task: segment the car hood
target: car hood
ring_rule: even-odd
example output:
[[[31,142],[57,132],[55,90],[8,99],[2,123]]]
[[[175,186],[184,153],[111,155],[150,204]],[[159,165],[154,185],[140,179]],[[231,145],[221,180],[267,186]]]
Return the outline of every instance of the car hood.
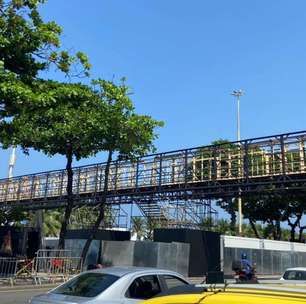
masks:
[[[47,293],[45,294],[39,295],[32,298],[31,303],[32,304],[46,304],[50,303],[55,304],[73,304],[90,303],[92,299],[90,298],[72,296],[59,294],[53,293]]]

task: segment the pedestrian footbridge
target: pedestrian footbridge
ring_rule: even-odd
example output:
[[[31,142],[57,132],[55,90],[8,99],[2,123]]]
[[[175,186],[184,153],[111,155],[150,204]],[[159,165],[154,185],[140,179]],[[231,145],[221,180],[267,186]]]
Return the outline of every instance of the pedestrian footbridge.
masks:
[[[247,139],[237,142],[205,146],[154,154],[140,158],[135,161],[113,161],[111,165],[107,192],[108,202],[114,204],[139,202],[144,203],[151,203],[155,200],[196,199],[218,198],[228,196],[232,197],[252,192],[293,191],[292,190],[304,191],[306,186],[306,174],[305,151],[306,131],[290,133]],[[65,170],[55,170],[0,180],[0,208],[14,205],[29,209],[58,207],[66,203],[66,193],[67,175]],[[76,205],[98,203],[103,191],[105,163],[91,165],[74,168],[73,187],[74,200]]]

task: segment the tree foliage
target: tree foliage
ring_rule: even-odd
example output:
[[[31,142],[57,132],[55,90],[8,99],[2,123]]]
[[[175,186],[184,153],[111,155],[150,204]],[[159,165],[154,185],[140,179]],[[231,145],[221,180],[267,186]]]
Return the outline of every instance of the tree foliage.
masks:
[[[39,13],[39,5],[45,3],[45,0],[0,0],[0,60],[3,61],[5,70],[11,71],[20,78],[23,82],[29,82],[38,76],[39,72],[47,70],[51,63],[55,64],[57,68],[65,73],[74,72],[74,64],[79,64],[83,67],[77,72],[87,74],[90,67],[87,56],[82,51],[72,55],[67,51],[61,48],[61,44],[60,37],[62,33],[62,29],[55,21],[45,22]]]
[[[243,232],[242,237],[258,238],[271,239],[275,239],[275,227],[269,224],[265,224],[258,222],[253,222],[254,226],[249,223],[243,223],[242,227]],[[218,219],[216,220],[208,217],[203,219],[199,224],[199,228],[208,231],[212,231],[220,233],[224,235],[233,235],[233,236],[237,235],[236,231],[238,228],[237,226],[234,232],[231,226],[230,220],[224,219]],[[291,230],[285,227],[281,227],[282,232],[279,240],[290,241],[291,235]],[[304,233],[301,238],[305,237]]]
[[[28,218],[27,214],[17,207],[13,207],[13,208],[4,209],[0,209],[0,226],[13,225],[17,226],[21,224],[21,222],[27,220]]]
[[[77,83],[61,83],[53,81],[44,81],[38,80],[32,82],[31,86],[22,86],[35,96],[31,101],[27,99],[28,106],[21,108],[5,126],[6,133],[13,133],[13,144],[19,145],[26,151],[30,148],[41,151],[47,155],[52,156],[56,154],[60,154],[65,156],[67,161],[66,165],[67,175],[67,204],[62,224],[59,244],[60,248],[64,248],[64,239],[66,232],[69,218],[71,214],[73,206],[73,175],[72,164],[74,158],[78,160],[82,158],[94,155],[98,152],[100,147],[95,143],[104,137],[106,127],[103,123],[107,114],[107,106],[90,87]],[[12,143],[12,138],[10,138],[8,145]]]
[[[160,123],[145,115],[137,115],[128,94],[128,88],[124,84],[116,85],[111,81],[98,80],[94,82],[94,88],[77,83],[62,83],[40,78],[53,63],[61,71],[70,76],[88,75],[90,65],[86,55],[80,52],[73,55],[61,48],[60,37],[63,30],[54,21],[46,22],[41,18],[38,9],[39,5],[44,3],[44,0],[0,0],[0,115],[1,123],[0,130],[1,142],[5,148],[14,145],[20,145],[26,153],[32,148],[51,156],[58,154],[64,155],[67,160],[66,168],[67,172],[67,204],[62,222],[60,237],[60,247],[64,248],[64,236],[73,207],[73,172],[72,167],[73,159],[79,159],[93,155],[100,151],[105,151],[109,153],[105,174],[106,183],[104,189],[104,197],[101,204],[100,218],[97,223],[104,219],[104,207],[106,196],[109,167],[114,155],[118,155],[120,159],[135,158],[153,150],[153,141],[156,137],[154,130]]]
[[[71,54],[67,51],[61,48],[61,39],[62,28],[53,21],[45,22],[40,15],[38,10],[40,5],[46,2],[45,0],[0,0],[0,136],[0,142],[5,141],[6,147],[14,144],[14,135],[11,129],[6,129],[5,126],[16,114],[20,114],[25,108],[44,105],[45,102],[49,103],[53,93],[49,94],[48,87],[52,85],[50,81],[39,79],[49,68],[52,65],[67,75],[87,75],[90,68],[87,56],[80,51],[75,54]]]
[[[137,240],[141,240],[145,235],[146,223],[144,218],[140,216],[136,217],[133,217],[132,220],[132,233],[136,234],[136,236]]]
[[[103,192],[99,206],[99,214],[93,227],[91,235],[86,242],[82,252],[82,258],[85,259],[89,247],[99,228],[104,226],[105,210],[108,189],[109,175],[111,165],[114,153],[117,153],[119,161],[129,159],[130,161],[137,160],[137,158],[155,150],[154,141],[157,137],[155,129],[163,126],[163,122],[155,120],[149,116],[145,115],[138,115],[135,111],[132,101],[129,96],[129,88],[123,83],[117,85],[113,82],[100,79],[94,82],[97,88],[101,101],[105,102],[108,106],[107,117],[103,122],[106,127],[106,132],[103,138],[99,138],[95,141],[100,150],[108,152],[107,161],[104,172],[104,179]]]

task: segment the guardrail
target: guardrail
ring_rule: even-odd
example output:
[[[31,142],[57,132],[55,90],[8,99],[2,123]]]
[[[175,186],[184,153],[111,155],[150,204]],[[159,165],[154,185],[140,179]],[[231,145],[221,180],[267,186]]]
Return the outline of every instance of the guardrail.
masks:
[[[34,259],[21,259],[13,257],[0,257],[0,282],[8,282],[12,287],[17,279],[32,279],[34,284],[41,284],[42,281],[54,282],[60,280],[65,281],[72,276],[77,274],[82,271],[82,262],[81,257],[73,256],[71,250],[38,250]]]
[[[0,281],[8,281],[12,286],[14,283],[18,267],[18,264],[19,260],[15,258],[1,257],[0,258]]]
[[[55,282],[56,280],[60,280],[65,281],[74,275],[78,274],[82,269],[82,262],[81,257],[73,256],[71,250],[39,250],[36,254],[36,256],[33,263],[32,274],[35,284],[41,284],[42,280],[45,280],[51,282]],[[81,265],[81,267],[78,266]]]
[[[285,177],[306,176],[306,131],[297,132],[243,140],[238,142],[227,143],[180,150],[144,156],[134,161],[122,161],[116,160],[111,163],[109,175],[108,190],[112,196],[126,194],[130,195],[142,191],[161,191],[162,187],[166,189],[170,187],[189,189],[199,188],[201,184],[205,185],[214,182],[231,184],[246,183],[250,180],[265,185],[267,178],[279,178],[283,181]],[[67,174],[65,170],[44,172],[0,180],[0,205],[6,203],[36,202],[37,204],[48,199],[58,200],[66,196]],[[103,192],[104,187],[105,172],[106,163],[92,165],[73,168],[73,194],[77,197]]]

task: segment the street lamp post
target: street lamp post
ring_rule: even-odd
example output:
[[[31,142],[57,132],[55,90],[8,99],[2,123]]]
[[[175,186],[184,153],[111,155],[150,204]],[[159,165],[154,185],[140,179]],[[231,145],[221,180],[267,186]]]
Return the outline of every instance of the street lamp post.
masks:
[[[236,98],[237,102],[237,141],[239,142],[241,140],[240,133],[240,98],[244,93],[241,89],[239,90],[232,90],[234,91],[230,94],[232,95]],[[238,204],[238,213],[239,231],[240,236],[242,233],[242,224],[243,220],[242,205],[241,190],[239,187]],[[238,166],[238,175],[240,176],[241,171],[240,164],[241,166],[240,143],[238,143],[238,144],[239,146]]]
[[[9,163],[8,178],[12,178],[13,176],[13,172],[16,161],[16,146],[14,146],[13,145],[12,150],[10,157]]]

